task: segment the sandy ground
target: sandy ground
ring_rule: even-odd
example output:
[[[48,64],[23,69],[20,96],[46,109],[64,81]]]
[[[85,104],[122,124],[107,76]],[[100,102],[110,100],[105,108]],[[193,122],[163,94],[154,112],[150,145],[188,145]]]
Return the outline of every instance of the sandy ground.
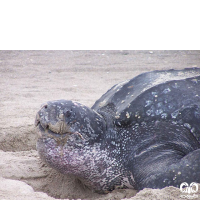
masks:
[[[63,175],[48,167],[40,161],[35,147],[36,141],[36,135],[34,132],[34,121],[36,113],[42,103],[49,100],[62,99],[69,99],[78,101],[88,106],[92,106],[94,102],[112,86],[124,80],[129,79],[143,72],[159,69],[180,69],[188,67],[200,67],[200,51],[0,51],[0,145],[0,199],[21,199],[43,199],[48,200],[57,198],[74,199],[121,199],[125,198],[138,199],[181,199],[181,193],[178,188],[168,187],[161,190],[145,189],[139,192],[132,190],[117,190],[106,195],[100,195],[92,192],[73,177]]]

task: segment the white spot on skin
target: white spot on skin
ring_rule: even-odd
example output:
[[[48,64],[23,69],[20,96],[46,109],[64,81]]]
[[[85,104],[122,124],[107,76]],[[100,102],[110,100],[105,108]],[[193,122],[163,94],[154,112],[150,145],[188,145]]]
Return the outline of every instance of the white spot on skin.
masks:
[[[178,109],[176,112],[175,110],[172,114],[171,112],[171,116],[174,120],[178,115],[179,113]]]
[[[193,133],[195,132],[195,128],[193,127],[191,130],[192,134]]]
[[[143,126],[146,126],[146,122],[141,122],[142,127]]]
[[[119,119],[120,117],[120,115],[115,116],[116,119]]]
[[[150,116],[155,116],[155,107],[153,106],[152,105],[150,109],[146,111],[146,113],[148,116],[152,115]]]
[[[176,82],[173,87],[172,85],[172,87],[177,89],[178,88],[178,84]]]
[[[157,110],[156,111],[156,115],[159,115],[163,113],[163,110],[161,109]]]
[[[166,119],[168,115],[166,114],[168,113],[162,113],[161,116],[162,119]]]
[[[191,125],[187,123],[184,123],[184,127],[191,129]]]
[[[139,111],[136,111],[135,113],[135,117],[138,117],[139,115]]]
[[[48,120],[48,116],[46,114],[45,117],[44,117],[47,122]]]
[[[163,90],[163,93],[166,94],[172,91],[171,90],[170,88],[165,88],[167,89]]]
[[[118,125],[121,126],[121,124],[122,123],[118,122]]]
[[[129,118],[130,118],[130,115],[127,111],[126,113],[126,117]]]
[[[147,100],[145,106],[146,107],[152,104],[152,101],[151,100]]]
[[[107,100],[105,99],[104,101],[100,102],[99,107],[102,107],[106,105],[107,104]]]
[[[146,113],[149,117],[150,116],[152,112],[152,110],[147,110]]]

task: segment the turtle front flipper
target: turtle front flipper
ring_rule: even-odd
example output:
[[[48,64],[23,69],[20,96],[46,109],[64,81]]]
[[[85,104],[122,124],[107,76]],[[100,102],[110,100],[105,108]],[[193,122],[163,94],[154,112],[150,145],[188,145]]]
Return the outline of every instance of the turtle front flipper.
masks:
[[[161,164],[160,167],[160,173],[156,172],[156,173],[148,177],[147,177],[137,185],[137,189],[142,190],[140,189],[147,188],[163,188],[167,186],[174,186],[179,188],[181,184],[185,182],[189,184],[189,185],[194,182],[196,183],[200,183],[200,149],[198,149],[194,151],[185,156],[181,159],[177,161],[173,164],[167,167],[166,168]],[[163,167],[166,170],[162,170]],[[151,168],[151,166],[148,167]]]
[[[186,127],[176,124],[165,122],[159,121],[161,122],[151,122],[135,129],[140,138],[145,137],[142,144],[137,145],[127,159],[130,161],[127,166],[128,170],[132,171],[133,176],[136,183],[136,189],[140,190],[144,188],[163,188],[167,186],[171,186],[180,187],[180,183],[186,182],[189,184],[193,182],[200,183],[200,143],[196,138]]]

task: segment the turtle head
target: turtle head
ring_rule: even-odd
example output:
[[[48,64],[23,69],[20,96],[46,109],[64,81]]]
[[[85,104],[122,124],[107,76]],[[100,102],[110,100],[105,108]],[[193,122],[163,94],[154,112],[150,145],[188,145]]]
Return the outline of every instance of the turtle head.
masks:
[[[37,148],[40,158],[50,166],[64,174],[70,174],[74,175],[86,185],[98,192],[103,193],[114,189],[115,185],[121,185],[121,165],[113,155],[118,152],[119,149],[115,149],[111,150],[106,142],[106,133],[108,133],[107,126],[112,127],[108,116],[103,113],[99,114],[95,111],[79,103],[65,100],[59,100],[57,101],[50,101],[42,105],[36,116],[35,124],[37,133],[39,136],[37,143]]]
[[[103,117],[95,111],[79,103],[65,100],[60,100],[56,101],[50,101],[42,105],[39,111],[37,112],[35,121],[36,131],[39,137],[36,145],[40,158],[51,167],[65,174],[70,174],[74,175],[84,182],[85,185],[91,186],[97,190],[101,190],[100,185],[100,180],[102,176],[102,172],[107,168],[107,163],[113,164],[107,160],[109,160],[105,151],[101,151],[101,141],[105,131],[106,123]],[[91,178],[93,176],[96,178]]]
[[[47,137],[56,138],[56,140],[66,138],[75,140],[84,140],[88,141],[97,140],[101,136],[104,129],[105,123],[103,117],[97,113],[93,110],[77,102],[70,101],[64,100],[58,100],[56,101],[50,101],[42,105],[40,110],[37,112],[35,122],[36,127],[38,127],[38,132],[40,137]]]

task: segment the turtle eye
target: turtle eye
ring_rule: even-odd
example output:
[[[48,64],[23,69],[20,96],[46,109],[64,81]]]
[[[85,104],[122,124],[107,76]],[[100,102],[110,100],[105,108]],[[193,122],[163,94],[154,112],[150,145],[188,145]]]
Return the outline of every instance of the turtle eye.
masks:
[[[46,110],[48,106],[45,102],[45,104],[42,104],[40,108],[41,109],[45,108]]]
[[[71,115],[71,111],[67,110],[65,114],[67,116],[65,117],[70,117]]]

